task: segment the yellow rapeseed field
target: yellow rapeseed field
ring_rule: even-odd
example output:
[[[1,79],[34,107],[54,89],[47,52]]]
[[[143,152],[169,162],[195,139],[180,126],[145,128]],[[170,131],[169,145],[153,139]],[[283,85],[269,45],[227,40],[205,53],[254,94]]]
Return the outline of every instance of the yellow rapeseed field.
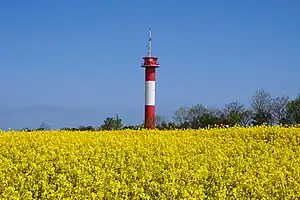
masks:
[[[220,128],[197,130],[179,130],[169,131],[147,130],[100,131],[92,132],[46,131],[26,132],[0,132],[0,199],[7,199],[168,199],[289,199],[300,199],[300,128],[268,127],[262,127],[236,128]]]

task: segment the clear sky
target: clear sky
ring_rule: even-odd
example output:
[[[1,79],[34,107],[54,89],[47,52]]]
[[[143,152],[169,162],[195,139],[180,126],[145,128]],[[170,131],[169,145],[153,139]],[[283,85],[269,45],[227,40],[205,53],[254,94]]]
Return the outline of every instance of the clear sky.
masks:
[[[55,128],[65,126],[77,127],[81,124],[97,126],[102,124],[105,117],[119,113],[126,124],[141,123],[144,115],[144,69],[140,67],[143,57],[147,52],[148,27],[150,23],[153,31],[153,54],[159,57],[161,67],[157,70],[156,101],[157,114],[164,115],[170,119],[174,111],[181,106],[189,106],[199,103],[209,106],[221,107],[234,99],[248,105],[256,89],[263,88],[271,92],[274,96],[284,94],[294,98],[300,91],[300,82],[298,78],[300,73],[300,0],[232,0],[172,1],[146,0],[66,1],[57,0],[49,1],[10,1],[0,0],[0,67],[1,71],[0,88],[0,128],[9,128],[38,127],[43,121]]]

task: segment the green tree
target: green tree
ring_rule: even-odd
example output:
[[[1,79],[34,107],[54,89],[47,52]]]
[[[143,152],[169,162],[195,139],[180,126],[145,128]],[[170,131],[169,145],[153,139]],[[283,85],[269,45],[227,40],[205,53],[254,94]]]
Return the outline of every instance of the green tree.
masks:
[[[300,124],[300,93],[295,99],[290,101],[289,103],[288,101],[287,108],[287,114],[288,122],[292,124]]]
[[[209,126],[214,127],[212,126],[219,125],[225,125],[227,124],[227,120],[222,110],[218,109],[219,108],[209,107],[211,108],[206,108],[202,110],[202,114],[199,115],[192,123],[192,124],[191,128],[196,129],[201,128],[205,128]]]
[[[100,126],[100,130],[118,130],[122,129],[123,125],[122,123],[122,119],[117,115],[115,118],[111,117],[108,117],[104,120],[104,124]]]
[[[225,105],[224,111],[224,115],[226,119],[226,124],[231,126],[239,124],[240,125],[245,125],[244,122],[246,122],[249,117],[249,115],[248,110],[244,107],[246,106],[242,105],[239,101],[234,101]]]
[[[46,130],[50,130],[50,126],[44,122],[42,122],[39,127],[40,128],[35,129],[38,131]]]

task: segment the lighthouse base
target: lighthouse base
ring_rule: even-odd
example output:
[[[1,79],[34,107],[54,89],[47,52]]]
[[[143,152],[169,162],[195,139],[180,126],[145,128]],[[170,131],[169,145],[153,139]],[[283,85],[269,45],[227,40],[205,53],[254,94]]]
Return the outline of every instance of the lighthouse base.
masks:
[[[146,105],[145,108],[145,117],[144,128],[149,129],[155,129],[155,106],[150,105]]]

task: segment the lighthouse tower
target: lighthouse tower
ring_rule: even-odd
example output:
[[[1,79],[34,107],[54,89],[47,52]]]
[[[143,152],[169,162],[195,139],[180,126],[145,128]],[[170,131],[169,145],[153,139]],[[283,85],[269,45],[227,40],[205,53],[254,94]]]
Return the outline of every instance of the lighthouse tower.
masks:
[[[159,57],[153,56],[152,55],[152,32],[150,27],[149,30],[149,38],[147,48],[148,46],[148,55],[144,57],[143,56],[144,62],[141,67],[145,68],[145,111],[144,128],[149,129],[155,129],[155,91],[156,71],[155,73],[156,68],[159,68],[159,65],[157,61]]]

